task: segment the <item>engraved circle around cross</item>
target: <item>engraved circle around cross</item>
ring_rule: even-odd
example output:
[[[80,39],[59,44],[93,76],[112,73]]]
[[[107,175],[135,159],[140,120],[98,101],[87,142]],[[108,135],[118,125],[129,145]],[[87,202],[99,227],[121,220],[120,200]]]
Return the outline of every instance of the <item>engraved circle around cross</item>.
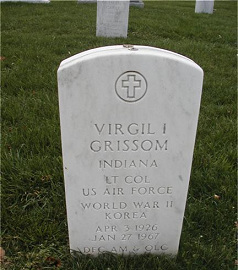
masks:
[[[147,82],[143,75],[138,72],[132,71],[127,71],[119,76],[116,82],[115,87],[116,93],[118,97],[124,101],[129,102],[135,102],[143,98],[145,95],[147,91]]]

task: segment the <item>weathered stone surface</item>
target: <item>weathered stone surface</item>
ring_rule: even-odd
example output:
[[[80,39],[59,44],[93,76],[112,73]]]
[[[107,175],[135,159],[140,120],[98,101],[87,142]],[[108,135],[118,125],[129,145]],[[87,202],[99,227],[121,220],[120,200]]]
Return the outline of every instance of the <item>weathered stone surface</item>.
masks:
[[[96,254],[106,251],[125,254],[162,253],[175,255],[177,253],[182,226],[190,175],[195,137],[198,119],[203,77],[203,70],[190,59],[169,51],[143,46],[110,46],[84,52],[63,61],[58,71],[58,80],[63,158],[70,246],[71,250],[79,250],[85,254]]]
[[[128,23],[129,11],[129,0],[121,1],[116,0],[114,1],[100,0],[98,1],[97,2],[97,27],[96,34],[97,36],[108,37],[122,37],[126,38],[127,36]]]
[[[215,0],[196,0],[195,13],[206,13],[211,14],[213,13],[214,1]]]

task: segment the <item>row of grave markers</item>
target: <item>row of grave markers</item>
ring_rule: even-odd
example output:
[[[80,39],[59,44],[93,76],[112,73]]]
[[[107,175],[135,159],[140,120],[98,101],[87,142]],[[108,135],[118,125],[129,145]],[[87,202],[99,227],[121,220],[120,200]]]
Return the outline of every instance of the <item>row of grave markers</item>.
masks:
[[[103,37],[122,37],[126,38],[127,36],[128,25],[129,11],[129,5],[136,5],[140,7],[145,6],[141,0],[134,1],[126,0],[120,1],[116,0],[112,1],[105,0],[101,0],[97,2],[97,22],[96,35]],[[214,0],[196,0],[195,13],[213,13]],[[18,1],[22,2],[45,3],[49,3],[51,0],[0,0],[0,2],[11,1],[17,2]],[[80,0],[79,3],[86,3],[84,2],[90,3],[95,1],[93,0]]]
[[[197,13],[207,13],[212,14],[213,12],[214,0],[196,0],[196,4],[195,11]],[[119,2],[125,2],[129,1],[130,2],[130,6],[133,6],[144,7],[144,4],[142,0],[124,0],[120,1],[116,0],[109,0],[111,1],[105,0],[78,0],[78,3],[85,3],[104,2],[114,2],[112,3]],[[22,2],[41,3],[50,3],[50,0],[0,0],[0,2]]]
[[[116,1],[109,1],[97,1],[97,28],[96,35],[104,37],[122,37],[126,38],[127,36],[129,10],[130,0]],[[212,1],[196,0],[195,13],[213,13],[214,0],[210,0]]]
[[[100,37],[122,37],[126,38],[127,36],[128,25],[129,11],[129,5],[136,5],[140,7],[144,6],[142,0],[124,0],[120,1],[116,0],[112,1],[104,0],[98,0],[97,3],[97,20],[96,35]],[[213,13],[214,0],[196,0],[196,4],[195,11],[197,13]],[[17,2],[18,1],[24,2],[43,3],[49,3],[51,0],[0,0],[0,2],[11,1]],[[96,0],[79,0],[78,3],[86,3],[84,2],[90,3]]]
[[[122,37],[126,38],[127,36],[128,23],[129,13],[129,5],[135,5],[139,7],[144,7],[144,3],[140,0],[124,0],[120,1],[116,0],[112,1],[104,0],[94,1],[96,0],[79,0],[78,3],[86,3],[97,2],[97,22],[96,35],[103,37]],[[214,0],[196,0],[195,13],[213,13]],[[0,0],[0,2],[5,2],[9,1],[14,2],[21,2],[44,3],[49,3],[51,0]]]

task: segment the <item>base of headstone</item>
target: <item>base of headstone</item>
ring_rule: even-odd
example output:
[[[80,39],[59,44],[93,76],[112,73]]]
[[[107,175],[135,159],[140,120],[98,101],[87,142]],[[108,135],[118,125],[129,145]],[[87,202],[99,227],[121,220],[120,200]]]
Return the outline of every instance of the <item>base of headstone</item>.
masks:
[[[130,6],[136,6],[134,7],[144,8],[144,4],[142,0],[130,0]]]

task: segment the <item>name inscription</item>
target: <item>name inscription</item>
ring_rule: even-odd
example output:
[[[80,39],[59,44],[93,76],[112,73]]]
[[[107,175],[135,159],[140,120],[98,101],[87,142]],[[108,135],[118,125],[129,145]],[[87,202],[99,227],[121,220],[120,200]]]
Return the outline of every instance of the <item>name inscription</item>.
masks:
[[[154,139],[136,140],[138,139],[132,140],[128,139],[122,140],[114,140],[110,139],[102,141],[100,140],[95,140],[90,143],[90,147],[91,151],[96,152],[102,152],[100,151],[109,152],[126,152],[130,151],[135,152],[140,151],[144,151],[146,152],[154,150],[155,151],[168,150],[168,139]],[[144,136],[155,135],[156,131],[152,127],[151,123],[146,124],[144,123],[139,124],[135,123],[128,124],[130,125],[114,124],[115,125],[110,124],[106,125],[107,124],[94,124],[94,127],[98,135],[104,137],[108,135],[115,137],[120,135],[123,136],[137,136],[141,135]],[[166,124],[164,124],[162,128],[162,134],[166,134]]]

